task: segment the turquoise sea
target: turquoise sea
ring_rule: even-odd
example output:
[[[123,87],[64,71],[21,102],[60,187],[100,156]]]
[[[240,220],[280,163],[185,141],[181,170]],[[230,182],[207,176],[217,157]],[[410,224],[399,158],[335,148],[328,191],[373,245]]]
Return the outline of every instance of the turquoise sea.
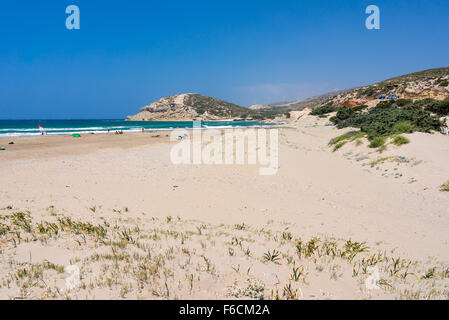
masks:
[[[75,134],[73,133],[87,134],[107,133],[109,128],[110,131],[139,132],[142,128],[154,130],[169,130],[181,128],[193,128],[193,122],[189,121],[134,121],[112,120],[0,120],[0,137],[32,136],[36,136],[40,135],[39,125],[42,126],[48,135]],[[266,123],[254,121],[205,121],[201,123],[203,128],[220,128],[273,126],[273,123]]]

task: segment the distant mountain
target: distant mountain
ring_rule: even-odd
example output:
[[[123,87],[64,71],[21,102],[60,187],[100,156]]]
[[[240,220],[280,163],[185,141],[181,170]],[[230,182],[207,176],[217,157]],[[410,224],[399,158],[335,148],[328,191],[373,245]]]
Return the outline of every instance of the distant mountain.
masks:
[[[138,114],[133,116],[128,116],[126,120],[135,121],[153,121],[164,120],[172,121],[211,120],[218,120],[251,117],[252,111],[247,108],[236,105],[222,100],[193,93],[181,94],[165,97],[142,108]]]

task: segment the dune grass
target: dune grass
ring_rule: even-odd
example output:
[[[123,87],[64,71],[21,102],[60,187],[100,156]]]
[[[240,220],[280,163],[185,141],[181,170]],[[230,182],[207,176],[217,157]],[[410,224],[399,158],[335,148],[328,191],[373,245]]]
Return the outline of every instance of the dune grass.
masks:
[[[449,192],[449,179],[447,182],[442,185],[441,186],[440,191],[442,191]]]
[[[392,143],[397,146],[399,146],[410,143],[410,140],[408,138],[398,135],[400,136],[397,136],[393,137]]]
[[[346,144],[346,141],[342,141],[336,144],[335,145],[332,151],[335,152]]]
[[[370,148],[378,148],[384,145],[386,141],[386,137],[382,137],[380,136],[372,139],[369,145]]]
[[[400,299],[448,299],[449,291],[446,285],[449,278],[449,269],[447,265],[435,261],[430,264],[399,257],[371,247],[367,243],[360,241],[321,237],[303,238],[285,229],[294,226],[290,223],[269,221],[264,225],[255,227],[245,223],[230,225],[216,225],[176,217],[137,219],[100,219],[96,222],[73,219],[62,214],[50,215],[47,220],[34,221],[30,213],[10,211],[0,216],[0,290],[13,293],[11,298],[24,299],[93,299],[106,290],[109,298],[141,298],[176,299],[193,297],[206,288],[218,298],[283,299],[289,300],[303,298],[301,288],[314,287],[316,276],[324,276],[330,284],[336,281],[349,281],[357,292],[369,298],[371,293],[364,287],[372,267],[376,267],[381,278],[377,282],[379,290]],[[64,281],[58,284],[59,279],[64,279],[65,267],[49,261],[37,262],[15,260],[4,253],[28,243],[32,243],[47,247],[65,248],[73,253],[69,265],[78,265],[80,272],[80,285],[71,291],[64,290]],[[322,283],[318,287],[326,293],[326,285]]]

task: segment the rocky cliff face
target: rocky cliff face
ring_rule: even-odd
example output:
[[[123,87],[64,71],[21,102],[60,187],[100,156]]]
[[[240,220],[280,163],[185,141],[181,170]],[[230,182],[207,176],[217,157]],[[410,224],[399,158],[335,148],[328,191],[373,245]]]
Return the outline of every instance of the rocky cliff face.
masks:
[[[128,116],[126,120],[131,121],[181,121],[204,120],[219,120],[246,117],[250,116],[252,110],[214,98],[208,97],[193,93],[182,94],[165,97],[140,109],[139,114],[132,116]]]

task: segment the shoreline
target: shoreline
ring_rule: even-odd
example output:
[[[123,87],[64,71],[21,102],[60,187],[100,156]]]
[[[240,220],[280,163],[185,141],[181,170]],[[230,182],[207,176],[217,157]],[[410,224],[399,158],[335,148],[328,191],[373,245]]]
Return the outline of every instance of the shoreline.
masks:
[[[64,132],[53,132],[51,131],[63,130],[66,128],[45,128],[47,133],[43,135],[38,132],[26,134],[22,133],[12,135],[4,134],[0,134],[0,143],[4,139],[12,139],[22,137],[57,136],[79,134],[83,135],[106,134],[113,134],[117,131],[123,131],[123,133],[142,133],[142,128],[147,132],[161,132],[177,130],[192,130],[192,127],[178,127],[156,128],[146,128],[142,127],[136,128],[128,128],[121,126],[122,127],[111,128],[109,133],[107,127],[97,130],[88,130],[84,131],[76,130]],[[285,123],[255,121],[252,121],[257,125],[229,125],[217,126],[208,124],[208,122],[214,122],[218,123],[230,121],[207,121],[206,123],[202,122],[204,126],[198,129],[228,129],[239,128],[243,129],[250,128],[272,128],[285,125]],[[31,131],[38,131],[38,129],[25,129]],[[160,121],[163,122],[177,122],[175,121]],[[177,121],[181,123],[186,121]],[[36,120],[28,120],[32,122]],[[246,124],[249,121],[245,121]],[[15,130],[14,128],[9,130]]]

